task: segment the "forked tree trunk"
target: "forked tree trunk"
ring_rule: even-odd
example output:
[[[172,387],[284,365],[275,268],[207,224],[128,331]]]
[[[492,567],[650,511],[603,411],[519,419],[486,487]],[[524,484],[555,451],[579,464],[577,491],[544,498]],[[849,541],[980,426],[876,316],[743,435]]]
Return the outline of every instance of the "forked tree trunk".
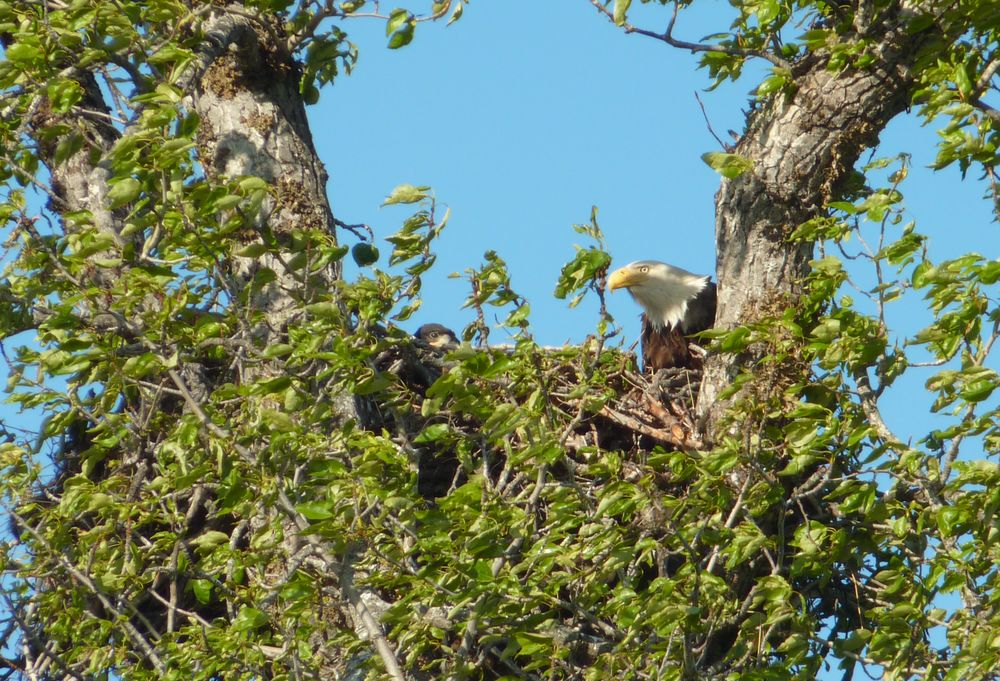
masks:
[[[779,94],[753,114],[734,152],[752,161],[752,169],[733,180],[724,179],[716,198],[717,277],[720,285],[716,327],[728,329],[779,313],[796,300],[814,252],[814,242],[789,242],[792,230],[812,217],[825,214],[825,206],[835,198],[863,152],[877,143],[879,134],[892,118],[907,108],[913,84],[908,72],[919,48],[920,37],[907,34],[902,25],[887,31],[875,49],[877,60],[867,69],[838,73],[827,70],[827,59],[819,53],[796,65],[795,90],[789,94]],[[713,355],[707,362],[699,400],[701,415],[710,442],[726,434],[720,420],[731,401],[718,398],[743,368],[752,367],[761,359],[763,348],[744,353]]]

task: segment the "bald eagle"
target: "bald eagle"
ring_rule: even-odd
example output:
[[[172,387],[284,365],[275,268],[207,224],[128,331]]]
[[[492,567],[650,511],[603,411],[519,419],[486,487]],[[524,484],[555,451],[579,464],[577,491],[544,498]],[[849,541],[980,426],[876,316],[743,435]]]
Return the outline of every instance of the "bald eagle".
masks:
[[[643,368],[653,371],[670,367],[695,368],[701,366],[701,358],[690,351],[688,337],[712,327],[715,319],[717,297],[715,285],[708,276],[695,274],[659,261],[641,260],[629,264],[613,272],[608,279],[609,290],[625,288],[644,310],[642,317],[641,351]]]

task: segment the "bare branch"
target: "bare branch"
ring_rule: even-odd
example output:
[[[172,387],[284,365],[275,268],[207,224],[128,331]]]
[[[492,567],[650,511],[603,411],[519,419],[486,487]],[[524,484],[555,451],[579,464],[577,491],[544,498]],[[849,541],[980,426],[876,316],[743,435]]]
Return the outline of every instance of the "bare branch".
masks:
[[[1000,56],[995,56],[987,65],[977,81],[975,88],[977,92],[982,93],[987,90],[993,78],[1000,69]]]
[[[970,103],[985,114],[992,121],[996,124],[1000,125],[1000,110],[997,109],[991,106],[980,99],[977,98],[970,100]]]
[[[887,443],[901,442],[892,432],[881,415],[876,396],[865,368],[860,368],[854,372],[853,377],[856,383],[862,409],[880,438]]]
[[[778,56],[769,52],[761,50],[688,42],[673,38],[672,33],[679,10],[679,4],[675,3],[673,15],[665,32],[661,34],[645,29],[639,28],[626,21],[621,24],[621,28],[627,33],[633,33],[657,39],[673,47],[688,50],[693,53],[704,52],[711,52],[727,54],[743,57],[754,57],[763,59],[780,68],[791,69],[791,64]],[[611,11],[598,0],[590,0],[591,4],[602,14],[615,24],[614,17]]]

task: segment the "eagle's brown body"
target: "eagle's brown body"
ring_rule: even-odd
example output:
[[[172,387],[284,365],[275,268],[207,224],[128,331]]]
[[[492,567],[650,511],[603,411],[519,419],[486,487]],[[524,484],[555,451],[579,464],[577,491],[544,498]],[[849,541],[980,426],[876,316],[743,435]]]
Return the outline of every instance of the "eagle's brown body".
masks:
[[[668,367],[696,368],[701,366],[701,358],[694,355],[689,347],[687,338],[676,329],[664,329],[657,330],[643,318],[642,322],[641,347],[642,368],[653,371]]]

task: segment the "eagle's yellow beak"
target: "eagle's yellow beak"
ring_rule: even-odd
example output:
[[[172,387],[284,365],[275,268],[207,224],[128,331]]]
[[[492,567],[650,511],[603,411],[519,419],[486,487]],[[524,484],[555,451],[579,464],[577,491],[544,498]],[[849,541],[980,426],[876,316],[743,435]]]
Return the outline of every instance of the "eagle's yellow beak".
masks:
[[[627,267],[623,267],[613,272],[608,279],[608,289],[612,291],[621,288],[627,288],[638,282],[639,278],[638,273],[634,270]]]

